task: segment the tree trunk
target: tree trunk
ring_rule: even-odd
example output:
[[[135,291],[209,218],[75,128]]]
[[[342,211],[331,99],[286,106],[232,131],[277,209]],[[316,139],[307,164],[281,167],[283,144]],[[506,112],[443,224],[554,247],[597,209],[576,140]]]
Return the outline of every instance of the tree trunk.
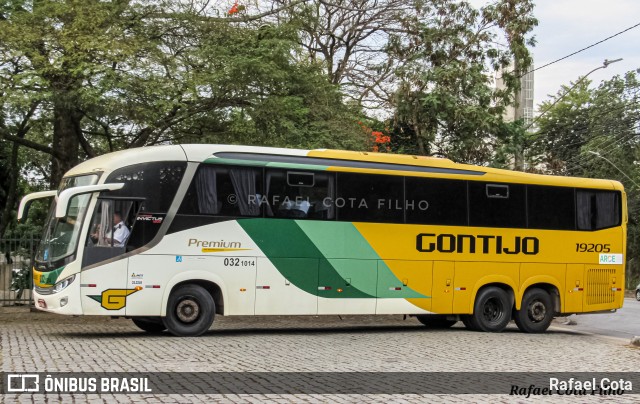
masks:
[[[19,145],[14,142],[12,146],[9,168],[9,174],[10,178],[9,185],[7,192],[6,204],[2,210],[0,221],[0,238],[4,237],[5,232],[8,227],[9,222],[12,218],[12,212],[14,211],[17,193],[17,186],[19,173],[18,160]]]
[[[71,103],[68,103],[63,100],[54,101],[53,141],[52,146],[53,150],[57,153],[58,157],[52,157],[52,165],[50,181],[50,189],[56,189],[65,173],[78,163],[79,143],[80,135],[79,115]]]
[[[414,108],[412,116],[412,124],[416,138],[417,146],[419,155],[427,156],[429,151],[424,139],[423,135],[418,119],[417,111]]]

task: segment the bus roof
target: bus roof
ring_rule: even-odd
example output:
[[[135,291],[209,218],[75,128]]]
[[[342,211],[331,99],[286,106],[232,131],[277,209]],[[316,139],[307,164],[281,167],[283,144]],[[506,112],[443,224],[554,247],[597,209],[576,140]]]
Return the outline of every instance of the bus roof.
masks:
[[[331,171],[346,171],[380,173],[395,175],[417,175],[429,177],[440,177],[489,181],[589,188],[614,189],[623,190],[622,184],[616,181],[608,180],[558,176],[525,173],[516,171],[456,163],[448,159],[434,157],[380,153],[322,149],[309,150],[248,146],[205,144],[186,144],[182,145],[152,146],[123,150],[107,154],[85,161],[72,169],[65,175],[69,176],[95,172],[103,172],[108,173],[120,167],[144,162],[163,161],[185,161],[214,163],[217,159],[245,161],[248,159],[270,161],[277,157],[282,161],[292,161],[285,166],[298,166],[303,169],[305,165],[322,168]]]

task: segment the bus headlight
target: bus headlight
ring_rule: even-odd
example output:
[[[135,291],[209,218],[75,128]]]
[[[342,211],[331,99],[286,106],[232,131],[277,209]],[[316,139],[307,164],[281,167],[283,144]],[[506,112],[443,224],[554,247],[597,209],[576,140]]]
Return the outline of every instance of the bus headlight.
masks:
[[[75,278],[75,275],[70,275],[72,276],[68,277],[61,281],[56,283],[53,288],[53,293],[57,293],[63,290],[73,282]]]

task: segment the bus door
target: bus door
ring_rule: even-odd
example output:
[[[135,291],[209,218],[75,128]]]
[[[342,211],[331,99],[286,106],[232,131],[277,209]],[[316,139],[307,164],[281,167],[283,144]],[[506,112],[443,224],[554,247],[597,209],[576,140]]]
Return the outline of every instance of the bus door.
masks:
[[[84,314],[117,315],[124,315],[128,296],[138,291],[128,283],[128,258],[123,257],[126,252],[132,225],[139,209],[140,201],[125,199],[114,199],[98,198],[85,244],[82,259],[81,286],[81,300]]]
[[[454,285],[454,271],[455,263],[451,261],[434,261],[433,266],[433,281],[432,304],[432,312],[440,314],[451,314],[453,309]]]

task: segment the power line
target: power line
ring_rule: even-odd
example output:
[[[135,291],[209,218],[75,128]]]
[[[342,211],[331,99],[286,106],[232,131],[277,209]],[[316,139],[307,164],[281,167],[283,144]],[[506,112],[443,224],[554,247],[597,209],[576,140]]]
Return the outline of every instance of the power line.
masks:
[[[629,127],[619,128],[615,131],[604,133],[594,137],[574,144],[582,143],[584,145],[597,139],[604,138],[601,142],[593,145],[595,147],[603,149],[609,149],[610,146],[616,146],[618,141],[632,133],[627,131],[634,131],[640,129],[640,123],[635,123]],[[569,145],[558,145],[558,146],[567,150]],[[588,127],[585,131],[577,132],[578,133],[585,133],[590,130]],[[604,147],[605,143],[613,143]],[[571,158],[575,158],[575,156]]]
[[[593,155],[597,156],[596,157],[604,159],[606,161],[618,171],[616,172],[622,173],[623,176],[630,181],[637,187],[638,186],[633,179],[632,179],[623,171],[612,163],[612,162],[605,158],[600,155],[599,153],[590,151],[591,154],[584,154],[583,156],[590,158],[596,158],[591,156]],[[573,164],[573,168],[578,168],[578,167],[584,170],[587,170],[587,167],[583,166],[581,163],[577,162]],[[619,181],[623,182],[625,181],[621,180]],[[638,134],[637,132],[636,135]]]
[[[636,123],[630,128],[619,128],[619,130],[610,132],[587,140],[585,143],[605,136],[606,138],[594,145],[593,146],[600,151],[599,152],[604,153],[615,148],[617,146],[624,145],[640,133],[634,132],[640,128],[640,124]],[[586,168],[579,162],[586,156],[582,153],[579,153],[563,161],[566,170],[571,170],[578,167],[584,169]],[[632,132],[627,132],[628,129]]]
[[[620,135],[617,139],[611,139],[612,143],[599,150],[600,153],[606,153],[615,149],[616,146],[624,145],[639,134],[638,132],[633,132]],[[591,158],[591,156],[585,153],[581,153],[565,161],[565,166],[567,170],[571,170],[577,168],[587,169],[581,162],[585,157]],[[608,141],[605,141],[595,147],[599,147]],[[637,127],[633,129],[639,129]]]
[[[633,138],[639,134],[636,132],[627,132],[623,129],[625,131],[612,132],[608,134],[609,136],[608,138],[603,140],[599,143],[593,146],[600,152],[605,153],[611,151],[616,148],[616,146],[624,145],[628,142]],[[566,160],[564,164],[571,164],[578,161],[584,157],[584,153],[580,153]],[[637,125],[629,129],[633,131],[640,129],[640,127]],[[610,143],[608,144],[605,147],[605,143]]]
[[[640,103],[636,99],[638,96],[639,91],[635,91],[632,98],[624,100],[619,104],[614,107],[600,110],[599,113],[592,115],[590,118],[595,120],[606,115],[611,112],[624,110],[628,108],[633,111],[635,106],[636,106]],[[560,125],[549,128],[545,130],[540,130],[531,134],[529,141],[537,141],[544,135],[554,132],[562,131],[562,129],[569,128],[575,125],[575,122],[565,122]],[[640,85],[638,86],[631,86],[624,90],[640,89]],[[596,123],[595,126],[584,128],[587,130],[592,130],[598,126]],[[593,106],[581,107],[586,112]],[[580,131],[576,131],[575,133],[581,133],[585,130]]]
[[[577,150],[588,143],[596,141],[592,146],[598,148],[602,151],[602,147],[607,148],[612,144],[615,146],[623,138],[629,135],[629,131],[634,131],[639,129],[640,122],[631,122],[623,127],[618,127],[613,130],[606,131],[611,122],[596,121],[596,122],[580,129],[572,131],[571,136],[581,138],[586,134],[595,133],[596,135],[591,137],[567,144],[562,144],[542,145],[545,149],[545,153],[549,153],[549,146],[556,152],[560,152],[568,150],[574,145]],[[566,160],[564,164],[569,164],[575,159],[580,158],[580,155],[575,155]],[[539,142],[543,139],[536,139],[535,142]],[[566,127],[571,125],[564,125],[559,128]],[[550,131],[545,133],[547,135]]]
[[[610,36],[592,44],[579,50],[560,58],[550,62],[524,73],[521,77],[529,73],[534,72],[543,68],[547,67],[584,51],[600,44],[620,35],[639,26],[640,26],[640,23],[638,23],[624,30]]]

